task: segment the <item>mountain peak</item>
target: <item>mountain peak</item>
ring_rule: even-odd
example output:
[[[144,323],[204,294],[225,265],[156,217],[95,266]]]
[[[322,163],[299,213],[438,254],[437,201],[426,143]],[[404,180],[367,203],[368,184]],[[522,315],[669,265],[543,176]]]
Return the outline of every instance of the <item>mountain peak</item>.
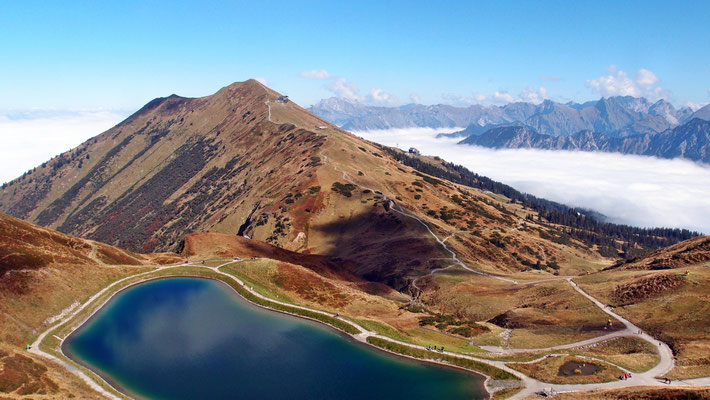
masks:
[[[690,118],[693,119],[693,118],[697,118],[705,120],[710,120],[710,104],[707,105],[699,109],[695,112],[694,112]]]
[[[554,136],[567,136],[582,130],[591,130],[614,137],[622,137],[640,134],[656,134],[676,126],[681,122],[687,121],[691,113],[687,110],[676,110],[671,104],[664,100],[652,104],[646,98],[629,96],[611,96],[580,104],[572,102],[565,104],[548,99],[538,104],[527,102],[512,102],[501,106],[473,104],[464,108],[446,104],[390,107],[364,105],[356,101],[332,97],[321,101],[310,107],[310,111],[348,130],[361,131],[381,129],[419,127],[440,128],[476,125],[490,128],[498,126],[518,124],[530,126],[539,133]]]
[[[245,96],[260,96],[265,95],[280,96],[280,93],[274,91],[255,79],[250,79],[240,82],[235,82],[222,88],[213,95],[205,97],[220,96],[225,96],[229,98],[241,98]]]

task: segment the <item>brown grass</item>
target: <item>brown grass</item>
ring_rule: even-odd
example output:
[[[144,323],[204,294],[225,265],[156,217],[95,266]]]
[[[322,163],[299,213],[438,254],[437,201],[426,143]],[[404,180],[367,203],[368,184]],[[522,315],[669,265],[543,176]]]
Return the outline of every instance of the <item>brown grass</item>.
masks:
[[[612,305],[619,305],[614,311],[629,319],[646,331],[669,344],[672,348],[677,359],[676,367],[668,374],[670,378],[676,379],[700,377],[710,375],[710,315],[710,271],[705,264],[677,269],[657,271],[616,269],[577,278],[578,283],[585,290],[602,301]],[[617,294],[625,289],[640,286],[649,285],[644,290],[644,295],[619,298]],[[671,285],[653,285],[657,282],[675,282]]]
[[[565,351],[572,354],[588,356],[599,358],[620,366],[630,371],[637,373],[644,372],[655,366],[660,360],[656,347],[644,340],[632,337],[621,337],[610,340],[582,349],[577,349]]]
[[[62,368],[58,368],[39,359],[32,354],[23,352],[0,345],[0,399],[64,399],[68,398],[97,399],[102,398],[72,374]]]
[[[683,389],[681,388],[659,388],[640,387],[636,388],[620,388],[604,390],[599,390],[568,393],[560,393],[555,398],[561,400],[586,400],[590,399],[607,400],[700,400],[710,398],[710,389],[704,388]]]
[[[619,379],[619,375],[623,375],[623,371],[612,365],[597,361],[593,361],[573,356],[552,356],[535,363],[526,364],[520,363],[507,363],[508,366],[525,374],[533,378],[546,382],[564,384],[589,383],[611,382]],[[596,365],[602,369],[591,376],[558,376],[558,370],[564,364],[569,361]]]
[[[498,345],[503,345],[499,333],[506,328],[512,329],[512,336],[509,345],[518,348],[537,348],[569,343],[598,336],[610,332],[604,328],[608,317],[592,303],[578,293],[564,280],[546,282],[534,285],[524,285],[514,286],[509,283],[478,275],[459,269],[449,269],[420,281],[419,285],[424,287],[423,300],[431,310],[453,315],[458,318],[482,322],[489,321],[499,326],[500,330],[481,337],[473,337],[474,343]]]

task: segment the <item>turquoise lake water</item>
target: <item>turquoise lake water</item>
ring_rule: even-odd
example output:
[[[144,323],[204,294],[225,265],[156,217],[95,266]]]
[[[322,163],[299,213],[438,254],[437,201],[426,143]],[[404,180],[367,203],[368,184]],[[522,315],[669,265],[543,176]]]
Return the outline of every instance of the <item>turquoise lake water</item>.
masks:
[[[200,278],[168,278],[140,284],[120,292],[96,314],[64,341],[63,350],[68,356],[99,373],[110,383],[135,397],[153,399],[482,399],[487,397],[481,376],[458,370],[396,357],[361,344],[320,324],[256,307],[243,299],[224,283]]]

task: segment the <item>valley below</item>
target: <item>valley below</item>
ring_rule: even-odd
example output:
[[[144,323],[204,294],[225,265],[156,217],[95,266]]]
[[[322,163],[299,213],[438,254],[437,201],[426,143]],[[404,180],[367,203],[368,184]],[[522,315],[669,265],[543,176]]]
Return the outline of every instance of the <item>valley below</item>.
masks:
[[[710,193],[706,193],[707,186],[699,183],[710,181],[710,167],[706,164],[679,159],[661,159],[656,157],[573,150],[547,150],[523,148],[511,149],[494,149],[477,146],[464,146],[455,144],[458,139],[440,138],[435,137],[443,129],[421,128],[401,128],[384,130],[358,131],[354,134],[374,142],[406,150],[414,148],[427,155],[436,156],[512,186],[521,191],[572,206],[594,211],[601,214],[610,222],[640,226],[662,226],[684,228],[710,234]]]

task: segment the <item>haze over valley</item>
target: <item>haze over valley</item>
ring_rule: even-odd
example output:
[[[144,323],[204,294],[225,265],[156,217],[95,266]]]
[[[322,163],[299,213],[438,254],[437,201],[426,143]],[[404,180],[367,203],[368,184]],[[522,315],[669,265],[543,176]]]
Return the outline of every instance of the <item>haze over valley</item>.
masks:
[[[576,207],[581,207],[599,212],[614,222],[647,227],[662,226],[683,228],[710,233],[710,185],[698,184],[702,182],[710,182],[710,166],[681,159],[670,160],[653,157],[594,152],[538,150],[534,149],[492,149],[476,146],[458,146],[456,138],[436,138],[438,133],[459,129],[405,128],[399,129],[364,131],[354,133],[370,141],[407,150],[412,146],[426,155],[438,156],[444,159],[464,166],[471,170],[513,186],[519,190]]]

